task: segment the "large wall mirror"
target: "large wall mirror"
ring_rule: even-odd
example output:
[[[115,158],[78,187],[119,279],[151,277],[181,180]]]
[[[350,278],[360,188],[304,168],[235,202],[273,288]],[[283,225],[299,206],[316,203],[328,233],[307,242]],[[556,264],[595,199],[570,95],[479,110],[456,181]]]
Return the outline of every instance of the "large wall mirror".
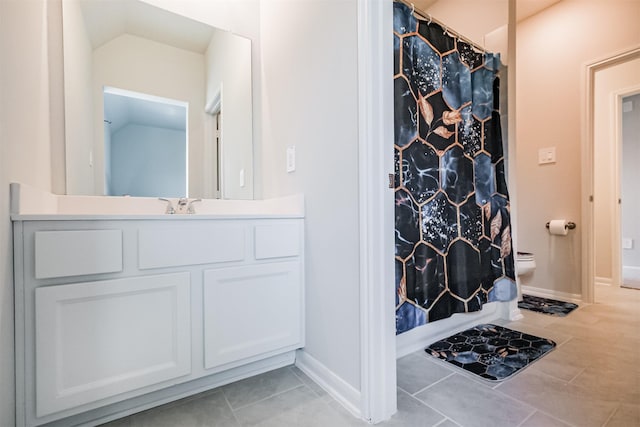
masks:
[[[116,195],[253,199],[253,162],[251,64],[251,40],[170,12],[138,0],[66,0],[62,2],[64,56],[66,181],[67,195]]]

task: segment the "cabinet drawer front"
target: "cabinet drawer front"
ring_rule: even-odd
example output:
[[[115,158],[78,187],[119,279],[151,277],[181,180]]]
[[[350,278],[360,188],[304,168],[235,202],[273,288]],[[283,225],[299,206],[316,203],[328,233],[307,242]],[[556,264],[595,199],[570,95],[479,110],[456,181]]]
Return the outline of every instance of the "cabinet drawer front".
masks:
[[[191,372],[190,293],[190,273],[171,274],[36,288],[36,412],[39,417],[187,375]]]
[[[302,343],[302,294],[303,290],[300,264],[295,261],[255,266],[204,271],[204,310],[205,368],[208,369]]]
[[[219,225],[200,226],[195,228],[158,228],[140,229],[139,234],[139,269],[146,269],[214,263],[240,261],[245,258],[245,245],[246,239],[244,226],[227,224]]]
[[[66,231],[43,231],[35,232],[35,277],[39,279],[83,275],[119,272],[123,270],[122,230],[68,230]]]
[[[255,226],[255,259],[263,259],[300,256],[301,240],[300,224],[290,223],[288,224],[282,224],[260,225]]]

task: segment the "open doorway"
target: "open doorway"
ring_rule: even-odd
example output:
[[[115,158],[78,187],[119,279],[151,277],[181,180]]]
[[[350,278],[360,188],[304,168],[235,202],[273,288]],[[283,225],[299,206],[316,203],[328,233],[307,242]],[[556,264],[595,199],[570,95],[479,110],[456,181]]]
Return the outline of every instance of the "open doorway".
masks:
[[[586,117],[587,133],[585,152],[583,202],[588,205],[583,209],[585,228],[591,232],[586,233],[583,250],[583,265],[586,280],[583,285],[583,299],[587,302],[594,302],[596,284],[618,287],[622,285],[623,239],[621,220],[624,201],[622,194],[622,142],[623,136],[622,121],[623,115],[622,110],[623,98],[639,92],[640,84],[640,47],[587,66],[587,113]]]
[[[142,197],[188,197],[188,142],[187,123],[188,103],[110,87],[104,87],[105,182],[105,194],[112,196],[128,195]]]
[[[618,107],[621,112],[620,141],[621,154],[619,158],[620,193],[621,199],[619,220],[620,224],[622,253],[621,260],[621,286],[640,289],[640,225],[637,221],[638,212],[640,212],[640,196],[636,187],[640,179],[640,170],[636,167],[640,159],[640,86],[637,93],[621,97]]]

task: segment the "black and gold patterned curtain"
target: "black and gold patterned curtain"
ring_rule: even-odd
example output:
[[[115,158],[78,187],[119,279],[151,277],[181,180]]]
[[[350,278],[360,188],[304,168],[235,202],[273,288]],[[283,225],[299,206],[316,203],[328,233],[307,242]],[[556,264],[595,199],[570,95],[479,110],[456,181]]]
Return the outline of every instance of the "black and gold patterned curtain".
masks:
[[[440,25],[416,18],[408,6],[394,2],[395,167],[396,299],[396,331],[401,333],[429,322],[448,317],[455,313],[479,311],[484,303],[492,301],[507,301],[516,297],[516,291],[511,236],[509,200],[506,181],[499,112],[499,56],[489,53],[479,53],[470,45],[447,34]]]

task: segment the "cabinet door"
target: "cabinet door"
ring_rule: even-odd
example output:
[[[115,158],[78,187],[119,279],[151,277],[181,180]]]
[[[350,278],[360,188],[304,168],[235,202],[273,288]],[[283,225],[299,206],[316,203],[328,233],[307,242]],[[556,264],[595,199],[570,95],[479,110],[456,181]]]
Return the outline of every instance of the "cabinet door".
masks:
[[[300,263],[296,261],[230,268],[204,271],[204,335],[205,368],[208,369],[267,353],[288,350],[302,346],[303,314],[302,306],[303,290]]]
[[[154,276],[149,276],[36,288],[36,412],[39,417],[187,375],[191,370],[190,295],[190,273],[177,273]]]

